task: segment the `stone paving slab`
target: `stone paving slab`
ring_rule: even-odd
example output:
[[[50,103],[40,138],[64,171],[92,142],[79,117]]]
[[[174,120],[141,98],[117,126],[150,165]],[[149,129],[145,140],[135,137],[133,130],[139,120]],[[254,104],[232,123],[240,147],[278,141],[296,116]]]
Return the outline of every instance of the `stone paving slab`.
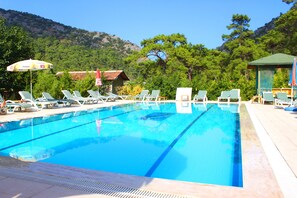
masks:
[[[295,178],[297,175],[297,157],[296,159],[297,153],[297,113],[290,112],[280,108],[276,108],[272,105],[252,104],[251,106],[255,113],[257,118],[265,129],[267,133],[270,137],[291,169],[295,175]]]
[[[295,198],[297,193],[297,182],[295,165],[296,163],[296,147],[295,143],[297,138],[296,121],[297,123],[297,114],[290,112],[284,111],[284,109],[275,108],[273,105],[269,105],[255,104],[246,103],[247,106],[254,125],[257,131],[258,136],[264,149],[275,175],[284,195],[284,197],[289,198]]]
[[[4,193],[12,197],[14,196],[27,197],[31,197],[49,188],[51,186],[47,184],[46,184],[28,181],[19,179],[11,178],[5,178],[7,179],[0,180],[0,192]]]

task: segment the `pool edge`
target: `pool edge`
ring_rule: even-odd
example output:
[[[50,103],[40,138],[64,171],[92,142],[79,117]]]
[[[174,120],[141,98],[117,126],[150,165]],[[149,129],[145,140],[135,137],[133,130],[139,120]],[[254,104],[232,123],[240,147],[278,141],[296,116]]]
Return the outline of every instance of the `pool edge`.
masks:
[[[243,188],[221,186],[204,184],[200,184],[188,182],[182,182],[163,179],[148,178],[136,176],[99,172],[61,166],[55,166],[42,163],[22,163],[14,161],[13,163],[16,167],[6,164],[0,163],[1,170],[16,171],[14,172],[24,171],[24,173],[36,173],[43,177],[49,176],[56,177],[58,181],[62,176],[58,175],[59,171],[64,171],[65,177],[67,177],[67,172],[69,178],[73,177],[89,175],[94,181],[109,184],[147,191],[185,196],[191,196],[195,197],[199,196],[204,197],[231,197],[235,196],[246,197],[281,197],[283,196],[268,161],[260,142],[255,129],[245,105],[243,104],[240,108],[241,141],[243,169]],[[0,162],[3,162],[3,158],[0,158]],[[61,185],[58,182],[57,185]]]

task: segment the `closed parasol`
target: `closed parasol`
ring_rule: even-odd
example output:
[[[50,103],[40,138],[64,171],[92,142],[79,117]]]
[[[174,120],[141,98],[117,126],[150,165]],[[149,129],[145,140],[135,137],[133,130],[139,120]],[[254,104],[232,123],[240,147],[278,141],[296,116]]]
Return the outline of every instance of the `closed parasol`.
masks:
[[[97,69],[96,74],[96,78],[95,85],[97,86],[101,86],[102,85],[101,76],[100,70]]]
[[[293,96],[294,86],[297,86],[297,75],[296,62],[296,58],[294,58],[294,59],[291,72],[290,76],[290,80],[289,84],[290,84],[292,90],[291,91],[291,95],[293,101],[294,94]]]

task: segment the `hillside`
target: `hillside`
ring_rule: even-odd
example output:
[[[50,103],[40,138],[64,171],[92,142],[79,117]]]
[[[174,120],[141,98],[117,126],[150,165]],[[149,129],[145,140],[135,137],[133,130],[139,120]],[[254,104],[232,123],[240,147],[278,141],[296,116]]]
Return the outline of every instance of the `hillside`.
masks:
[[[48,19],[35,15],[27,13],[17,11],[9,10],[5,10],[0,8],[0,17],[5,18],[8,25],[15,25],[23,27],[31,36],[35,38],[42,37],[53,37],[59,40],[69,40],[75,45],[81,45],[92,48],[96,48],[100,49],[105,48],[112,48],[121,53],[128,54],[132,51],[136,51],[140,50],[140,47],[128,41],[125,41],[115,35],[111,35],[104,32],[91,32],[84,30],[64,25]]]
[[[269,22],[264,25],[264,26],[257,28],[254,32],[254,38],[258,38],[266,34],[271,30],[274,29],[275,25],[274,23],[279,17],[275,18],[274,18]]]

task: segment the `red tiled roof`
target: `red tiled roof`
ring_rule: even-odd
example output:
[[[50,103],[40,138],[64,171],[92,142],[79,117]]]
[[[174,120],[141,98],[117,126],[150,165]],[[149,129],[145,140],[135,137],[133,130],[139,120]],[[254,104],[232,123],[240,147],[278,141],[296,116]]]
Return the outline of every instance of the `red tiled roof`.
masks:
[[[120,77],[124,80],[129,80],[129,79],[126,74],[125,74],[123,70],[111,70],[107,71],[101,72],[101,76],[103,73],[104,78],[109,81],[112,81]],[[68,72],[71,76],[73,80],[80,80],[84,78],[85,78],[86,74],[88,73],[92,75],[92,72],[95,78],[96,74],[96,71],[71,71],[69,72]],[[59,76],[63,74],[63,72],[59,72],[55,75]]]

